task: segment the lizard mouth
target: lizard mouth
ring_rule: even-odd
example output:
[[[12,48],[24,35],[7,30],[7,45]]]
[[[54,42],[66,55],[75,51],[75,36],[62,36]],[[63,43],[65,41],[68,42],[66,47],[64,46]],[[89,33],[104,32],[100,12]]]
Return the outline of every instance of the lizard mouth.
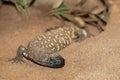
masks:
[[[63,57],[59,55],[60,56],[52,57],[48,58],[45,63],[46,63],[46,66],[53,68],[60,68],[64,66],[65,65],[65,61]]]

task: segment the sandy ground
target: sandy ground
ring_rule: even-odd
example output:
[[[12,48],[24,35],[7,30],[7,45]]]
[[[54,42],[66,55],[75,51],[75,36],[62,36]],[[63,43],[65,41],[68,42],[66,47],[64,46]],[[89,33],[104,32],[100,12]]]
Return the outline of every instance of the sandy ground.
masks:
[[[95,37],[90,37],[92,38],[87,39],[80,43],[74,43],[69,46],[61,51],[59,53],[65,58],[66,62],[65,66],[62,68],[56,69],[40,66],[32,62],[25,59],[25,63],[21,64],[12,64],[7,60],[15,56],[16,54],[17,47],[21,44],[27,46],[28,42],[35,36],[39,33],[44,33],[45,29],[49,27],[61,25],[62,23],[57,20],[53,18],[42,18],[42,14],[40,17],[41,12],[37,12],[37,14],[35,9],[32,10],[33,17],[32,15],[30,18],[24,18],[17,14],[16,10],[11,6],[2,6],[0,10],[0,80],[120,80],[120,35],[119,37],[120,28],[119,23],[120,25],[120,1],[116,0],[113,4],[111,8],[111,12],[110,19],[106,28],[105,32]]]

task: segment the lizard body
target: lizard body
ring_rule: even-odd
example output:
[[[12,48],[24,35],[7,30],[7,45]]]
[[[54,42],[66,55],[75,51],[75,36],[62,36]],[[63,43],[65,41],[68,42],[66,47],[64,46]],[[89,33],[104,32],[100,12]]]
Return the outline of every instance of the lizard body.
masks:
[[[60,56],[57,52],[71,44],[73,41],[77,39],[82,40],[86,38],[87,36],[87,34],[85,30],[77,28],[78,27],[62,27],[58,28],[54,30],[47,31],[47,32],[41,35],[42,34],[37,35],[35,38],[30,41],[27,47],[27,50],[24,46],[20,45],[17,51],[17,53],[16,57],[11,60],[16,61],[22,61],[23,56],[26,57],[26,58],[31,60],[38,64],[49,67],[55,67],[53,68],[62,67],[65,63],[64,59],[61,55]]]

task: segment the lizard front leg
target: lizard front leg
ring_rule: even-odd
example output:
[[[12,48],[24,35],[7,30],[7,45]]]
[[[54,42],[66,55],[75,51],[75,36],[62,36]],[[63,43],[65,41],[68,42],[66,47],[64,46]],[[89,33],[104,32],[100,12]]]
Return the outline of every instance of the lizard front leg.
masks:
[[[23,58],[27,52],[27,49],[22,45],[21,44],[18,48],[17,52],[16,57],[8,60],[8,61],[12,61],[12,63],[16,63],[20,62],[20,63],[24,62],[23,59]]]

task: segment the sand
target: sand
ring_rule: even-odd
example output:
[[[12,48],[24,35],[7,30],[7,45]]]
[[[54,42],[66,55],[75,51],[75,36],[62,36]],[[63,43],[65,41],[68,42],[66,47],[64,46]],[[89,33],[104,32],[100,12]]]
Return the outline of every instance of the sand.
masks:
[[[63,68],[55,69],[41,66],[34,63],[28,60],[24,59],[25,63],[19,64],[11,64],[11,62],[8,62],[8,59],[15,57],[18,46],[22,44],[26,46],[27,46],[28,42],[35,36],[40,33],[43,33],[47,28],[57,26],[63,24],[63,23],[58,20],[54,18],[48,18],[42,17],[42,13],[36,9],[32,8],[32,16],[29,18],[24,18],[18,14],[13,6],[7,5],[2,6],[0,10],[0,80],[120,80],[120,29],[120,25],[119,27],[120,21],[120,1],[116,0],[116,1],[112,3],[112,5],[110,9],[110,18],[106,27],[105,31],[98,35],[99,36],[89,38],[79,43],[72,43],[71,45],[64,49],[59,52],[65,59],[66,60],[65,65]]]

